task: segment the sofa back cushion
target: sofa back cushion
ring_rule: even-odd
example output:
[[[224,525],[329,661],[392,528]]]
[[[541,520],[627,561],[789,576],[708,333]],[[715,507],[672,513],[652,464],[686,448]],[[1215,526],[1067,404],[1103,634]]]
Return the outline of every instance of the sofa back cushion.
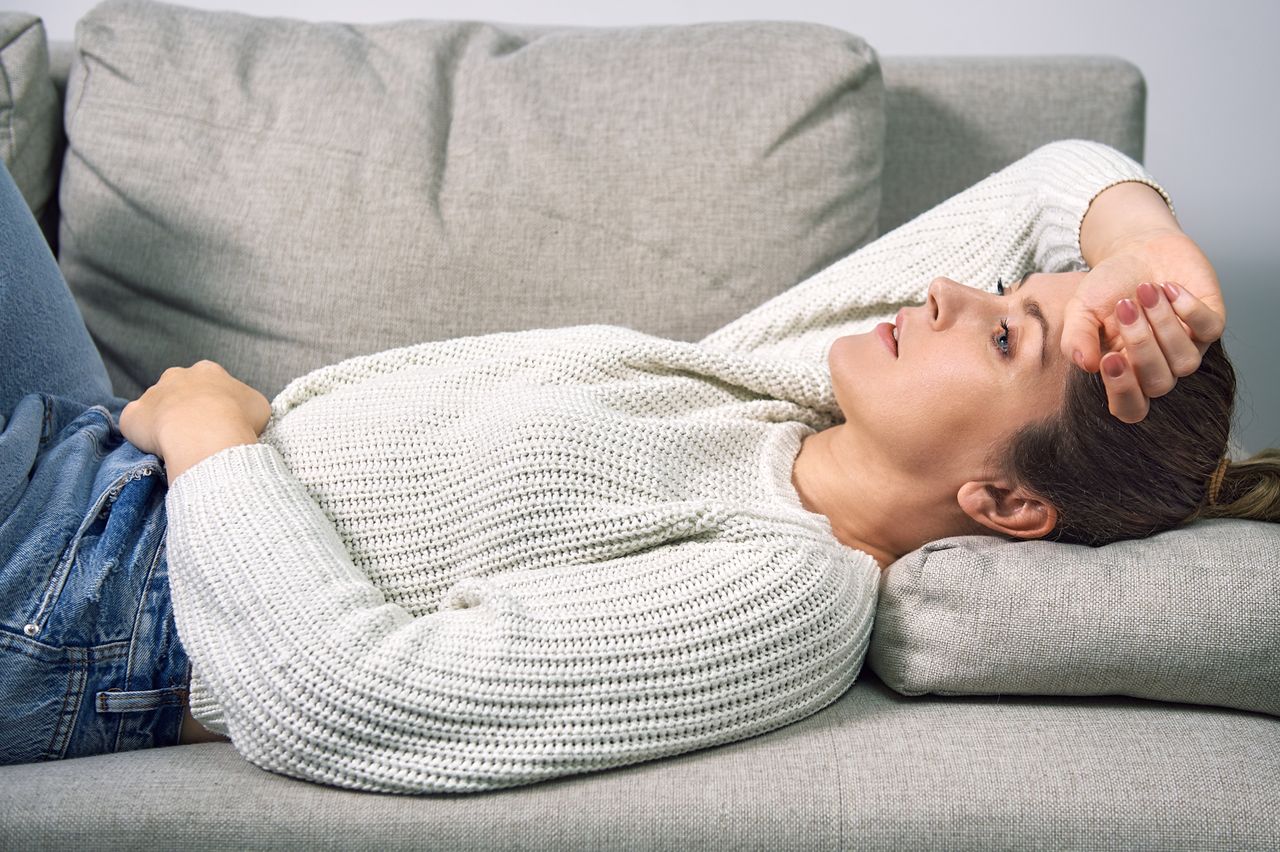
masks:
[[[80,20],[67,96],[68,151],[62,185],[61,263],[121,396],[136,396],[167,367],[210,357],[270,397],[295,376],[347,357],[420,341],[524,328],[610,322],[677,339],[696,340],[875,237],[884,126],[882,82],[875,52],[859,37],[820,25],[752,22],[618,29],[556,28],[427,21],[361,26],[259,18],[131,0],[108,0]]]
[[[1110,145],[1140,163],[1144,157],[1146,82],[1139,67],[1118,55],[880,56],[885,88],[886,135],[879,231],[885,234],[1048,142],[1065,139],[1089,139]]]
[[[33,15],[13,12],[0,12],[0,157],[36,218],[40,219],[50,199],[56,180],[55,163],[62,132],[58,98],[50,75],[46,37],[41,20]]]

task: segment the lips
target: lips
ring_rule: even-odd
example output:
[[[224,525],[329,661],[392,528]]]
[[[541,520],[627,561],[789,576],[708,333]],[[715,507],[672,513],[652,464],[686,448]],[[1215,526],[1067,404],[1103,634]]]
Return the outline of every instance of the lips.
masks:
[[[898,356],[898,349],[897,342],[892,335],[895,327],[892,323],[885,322],[877,325],[874,330],[876,334],[896,359]]]

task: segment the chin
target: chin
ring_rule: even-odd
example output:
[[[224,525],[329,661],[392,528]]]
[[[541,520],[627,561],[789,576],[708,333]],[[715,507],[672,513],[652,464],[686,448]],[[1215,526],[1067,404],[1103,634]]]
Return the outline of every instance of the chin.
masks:
[[[830,346],[827,359],[834,395],[841,410],[842,418],[847,420],[851,411],[857,408],[857,397],[874,387],[874,379],[869,379],[884,365],[875,363],[876,352],[873,347],[880,347],[880,355],[887,356],[882,343],[871,332],[861,334],[838,337]]]
[[[850,367],[859,366],[863,370],[867,369],[867,362],[870,356],[875,354],[869,350],[872,345],[879,345],[883,350],[883,345],[878,342],[872,332],[867,332],[860,334],[842,336],[833,341],[828,351],[828,364],[833,373],[846,370]]]

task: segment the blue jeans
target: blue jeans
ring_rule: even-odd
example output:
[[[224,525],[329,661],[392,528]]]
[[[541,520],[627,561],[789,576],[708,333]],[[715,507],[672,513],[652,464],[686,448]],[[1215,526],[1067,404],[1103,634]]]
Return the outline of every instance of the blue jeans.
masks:
[[[161,461],[124,440],[115,421],[127,401],[114,396],[100,356],[37,225],[6,169],[0,164],[0,594],[0,765],[177,744],[191,667],[176,633],[167,580],[165,482]]]

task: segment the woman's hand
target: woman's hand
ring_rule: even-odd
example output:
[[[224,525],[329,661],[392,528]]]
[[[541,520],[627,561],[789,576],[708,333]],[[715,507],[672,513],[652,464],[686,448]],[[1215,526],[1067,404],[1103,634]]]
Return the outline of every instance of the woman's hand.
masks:
[[[216,362],[203,360],[188,368],[170,368],[138,399],[127,404],[120,415],[120,429],[125,438],[143,451],[154,453],[163,458],[170,483],[197,462],[227,447],[255,443],[270,419],[270,404],[261,393],[234,378]]]
[[[1090,269],[1067,306],[1061,346],[1064,355],[1091,373],[1101,369],[1112,415],[1129,424],[1146,418],[1150,401],[1171,391],[1178,378],[1195,372],[1208,346],[1220,337],[1225,327],[1226,311],[1217,274],[1199,247],[1179,229],[1148,234],[1108,248],[1107,256]]]

